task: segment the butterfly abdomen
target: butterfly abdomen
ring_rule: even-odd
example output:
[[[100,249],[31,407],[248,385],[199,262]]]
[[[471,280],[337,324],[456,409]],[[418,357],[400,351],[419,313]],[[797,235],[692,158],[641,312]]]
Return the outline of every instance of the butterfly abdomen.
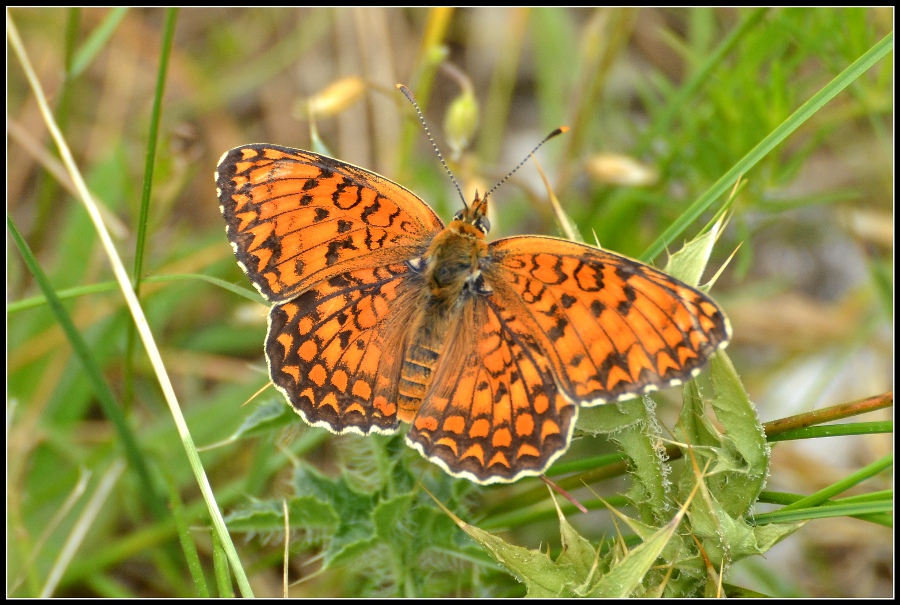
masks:
[[[420,342],[413,342],[408,346],[404,357],[398,389],[398,416],[402,422],[411,423],[423,400],[432,376],[433,370],[438,358],[438,352],[428,344]]]
[[[450,326],[458,308],[426,291],[418,302],[418,311],[409,324],[409,339],[405,346],[398,387],[398,418],[404,422],[411,423],[424,399]]]

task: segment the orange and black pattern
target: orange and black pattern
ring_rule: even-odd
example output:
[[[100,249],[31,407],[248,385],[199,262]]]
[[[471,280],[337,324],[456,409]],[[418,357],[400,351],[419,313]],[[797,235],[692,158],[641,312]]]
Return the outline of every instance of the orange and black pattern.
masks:
[[[458,364],[441,364],[434,377],[429,393],[413,421],[407,437],[409,444],[452,474],[482,483],[513,481],[524,475],[538,475],[567,450],[579,407],[563,397],[555,384],[548,359],[513,313],[500,307],[490,297],[475,300],[454,330],[444,350],[448,359],[461,360]]]
[[[495,296],[522,321],[551,361],[553,372],[566,396],[582,405],[595,405],[631,397],[661,387],[679,384],[696,374],[715,350],[727,343],[730,328],[720,308],[704,294],[651,267],[624,257],[570,241],[529,236],[507,238],[490,244],[485,276],[495,289]]]
[[[399,424],[397,410],[398,384],[405,330],[413,310],[406,265],[369,268],[335,276],[315,284],[292,300],[273,307],[270,312],[266,351],[272,381],[309,425],[327,427],[336,432],[354,432],[359,434],[396,432]]]
[[[384,265],[422,254],[424,238],[444,226],[434,212],[410,192],[378,175],[327,157],[300,150],[261,144],[233,148],[220,159],[216,175],[221,210],[226,220],[227,232],[238,261],[262,296],[273,303],[289,300],[314,283],[353,269]]]
[[[649,266],[581,244],[545,237],[512,237],[485,244],[487,200],[477,198],[445,226],[423,201],[402,187],[372,172],[310,152],[262,144],[237,147],[221,157],[216,176],[220,204],[237,260],[261,294],[272,303],[265,349],[272,381],[306,422],[339,433],[392,433],[408,422],[407,444],[451,474],[481,483],[508,482],[544,472],[568,447],[580,405],[595,405],[624,399],[689,380],[731,336],[727,318],[711,298]]]

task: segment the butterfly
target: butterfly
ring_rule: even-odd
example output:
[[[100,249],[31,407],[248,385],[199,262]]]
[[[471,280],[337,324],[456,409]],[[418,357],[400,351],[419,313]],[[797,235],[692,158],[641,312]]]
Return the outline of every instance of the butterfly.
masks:
[[[465,205],[446,226],[422,199],[398,184],[365,169],[312,152],[267,144],[248,144],[224,153],[214,176],[227,233],[240,267],[271,306],[265,350],[272,382],[307,423],[337,433],[392,434],[409,422],[406,443],[451,475],[481,483],[512,482],[529,475],[540,475],[568,449],[580,405],[590,406],[619,401],[691,379],[730,338],[730,325],[721,308],[705,294],[647,265],[591,246],[551,237],[517,236],[486,243],[488,195]]]

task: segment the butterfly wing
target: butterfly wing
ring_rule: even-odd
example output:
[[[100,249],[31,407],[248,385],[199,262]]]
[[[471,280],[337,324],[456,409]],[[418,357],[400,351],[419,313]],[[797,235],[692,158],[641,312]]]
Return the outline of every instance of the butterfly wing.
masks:
[[[381,267],[358,269],[318,282],[290,301],[272,306],[265,349],[272,381],[307,423],[338,433],[393,433],[398,429],[397,408],[399,377],[409,324],[416,309],[421,278],[405,262]]]
[[[568,398],[586,406],[630,398],[659,388],[679,384],[695,376],[713,353],[727,344],[731,328],[721,308],[705,294],[647,265],[585,245],[559,239],[540,237],[512,237],[490,243],[482,275],[493,290],[492,297],[517,317],[547,356],[560,388]]]
[[[275,303],[269,314],[266,354],[272,381],[308,423],[337,432],[394,432],[399,424],[396,417],[397,386],[407,327],[415,308],[418,275],[411,271],[408,262],[423,255],[432,236],[444,226],[424,202],[404,188],[372,172],[311,152],[265,144],[252,144],[231,149],[219,162],[216,179],[222,212],[226,220],[227,233],[239,263],[262,296]]]
[[[379,267],[421,256],[431,236],[443,227],[441,221],[425,203],[409,191],[381,176],[346,163],[311,152],[265,144],[251,144],[232,149],[223,155],[217,168],[216,179],[221,210],[226,220],[228,236],[239,263],[262,296],[273,303],[289,300],[313,284],[363,267]]]
[[[406,438],[409,445],[450,474],[481,483],[512,482],[526,475],[539,475],[567,449],[579,408],[561,395],[552,376],[550,359],[540,349],[526,327],[511,311],[490,295],[473,297],[467,300],[456,325],[449,330],[449,338],[442,347],[431,383]]]

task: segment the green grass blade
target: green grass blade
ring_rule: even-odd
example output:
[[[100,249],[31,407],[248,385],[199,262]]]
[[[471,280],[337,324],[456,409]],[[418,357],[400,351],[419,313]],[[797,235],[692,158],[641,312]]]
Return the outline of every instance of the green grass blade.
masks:
[[[651,128],[642,138],[635,150],[635,155],[639,157],[646,153],[652,144],[660,135],[668,130],[673,120],[684,110],[684,106],[715,69],[742,38],[757,25],[769,9],[764,7],[756,9],[747,16],[742,23],[729,34],[703,64],[666,104],[666,108],[660,117],[653,124]]]
[[[849,475],[843,479],[822,490],[810,495],[784,507],[779,512],[803,508],[807,508],[819,505],[835,495],[843,492],[869,478],[889,468],[893,465],[893,456],[889,455]]]
[[[170,476],[168,481],[169,501],[172,508],[172,517],[174,521],[190,574],[197,592],[197,596],[201,598],[209,598],[209,591],[195,542],[189,528],[189,520],[176,485]]]
[[[178,12],[178,8],[167,8],[154,98],[148,134],[140,210],[137,227],[134,261],[131,281],[138,297],[140,299],[144,255],[157,144],[163,97],[174,35],[176,19]],[[127,331],[123,373],[124,377],[123,398],[126,405],[130,407],[133,395],[135,331],[134,325],[130,324]]]
[[[51,219],[54,209],[54,200],[59,193],[60,187],[56,179],[47,171],[42,171],[39,178],[36,196],[37,216],[34,221],[34,226],[28,238],[32,243],[32,247],[39,256],[43,249],[48,227],[52,223]],[[65,73],[69,75],[74,57],[81,15],[81,8],[74,7],[68,9],[64,47],[64,65]],[[73,95],[72,79],[68,75],[62,79],[58,93],[55,114],[61,130],[65,131],[70,120]]]
[[[253,592],[229,534],[182,411],[171,380],[167,372],[146,317],[133,291],[126,271],[95,201],[89,192],[83,176],[75,163],[71,150],[54,119],[45,95],[10,14],[6,13],[8,38],[35,96],[43,118],[57,146],[64,163],[95,228],[139,332],[174,421],[190,465],[208,508],[213,526],[229,559],[233,562],[234,574],[244,596],[251,597]]]
[[[115,31],[127,12],[128,7],[119,7],[111,9],[99,26],[93,31],[84,44],[75,55],[69,73],[69,78],[76,78],[86,69],[103,48]]]
[[[50,308],[68,339],[76,356],[81,363],[86,375],[91,382],[98,401],[104,413],[114,426],[125,451],[126,456],[146,494],[146,503],[152,514],[160,520],[168,516],[160,491],[155,486],[130,426],[88,345],[79,332],[73,321],[55,293],[52,286],[10,217],[7,217],[10,233],[26,265],[46,297]]]
[[[201,274],[171,274],[169,275],[158,275],[146,278],[143,282],[150,283],[163,283],[194,280],[201,280],[223,288],[252,302],[262,303],[262,300],[256,291],[236,285],[231,282],[207,275]],[[115,282],[102,282],[95,284],[71,288],[54,292],[57,298],[64,300],[100,293],[117,291],[119,285]],[[12,302],[7,305],[7,313],[11,314],[47,305],[47,298],[43,296],[35,296]]]
[[[769,513],[757,515],[753,518],[758,524],[778,522],[783,523],[837,517],[878,515],[876,514],[892,513],[893,506],[891,501],[885,502],[876,502],[841,505],[808,507],[787,510],[783,509]]]
[[[779,441],[850,435],[861,435],[879,433],[893,433],[893,421],[874,421],[872,422],[864,422],[834,425],[826,425],[788,430],[768,438],[767,441],[771,443]]]
[[[153,105],[148,133],[141,201],[140,214],[137,226],[136,245],[132,282],[136,291],[140,294],[140,288],[150,202],[158,137],[159,126],[162,110],[162,103],[175,29],[175,25],[178,12],[178,8],[169,8],[166,12],[163,39]]]
[[[40,594],[40,598],[48,598],[52,596],[70,562],[74,559],[79,547],[88,531],[99,514],[103,504],[106,502],[124,470],[124,463],[120,460],[116,460],[104,474],[96,490],[82,511],[63,547],[58,554],[54,565]]]

